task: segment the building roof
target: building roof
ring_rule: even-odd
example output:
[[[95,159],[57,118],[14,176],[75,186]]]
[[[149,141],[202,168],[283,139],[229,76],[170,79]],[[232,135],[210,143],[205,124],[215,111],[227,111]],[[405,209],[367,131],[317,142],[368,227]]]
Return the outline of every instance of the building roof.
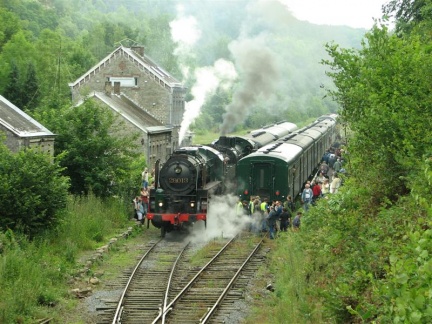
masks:
[[[93,98],[99,100],[105,104],[128,121],[134,125],[140,130],[145,133],[158,133],[163,132],[172,131],[172,127],[163,125],[155,118],[148,112],[144,109],[136,105],[127,104],[121,97],[125,95],[117,95],[113,94],[109,96],[102,92],[93,92]],[[78,103],[79,106],[82,102],[82,101]]]
[[[35,120],[23,111],[17,107],[5,98],[0,95],[0,124],[13,133],[20,137],[30,137],[51,136],[55,135],[41,124]]]
[[[181,83],[171,75],[159,66],[151,59],[147,55],[143,54],[143,57],[130,48],[120,46],[94,66],[83,75],[74,82],[68,85],[73,88],[81,85],[94,76],[102,67],[106,65],[110,62],[112,58],[120,55],[124,57],[137,65],[138,68],[150,74],[156,80],[162,85],[169,88],[180,87],[184,87]]]
[[[148,133],[153,134],[161,133],[172,132],[172,127],[168,126],[153,126],[151,127],[147,127],[146,129]]]

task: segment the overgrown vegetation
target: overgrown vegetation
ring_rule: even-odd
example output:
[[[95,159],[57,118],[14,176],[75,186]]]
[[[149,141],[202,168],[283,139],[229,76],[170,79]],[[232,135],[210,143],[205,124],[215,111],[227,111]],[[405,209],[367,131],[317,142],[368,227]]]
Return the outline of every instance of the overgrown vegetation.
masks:
[[[1,293],[0,312],[0,323],[33,323],[37,319],[52,317],[52,308],[59,303],[75,297],[69,295],[68,288],[65,284],[69,277],[76,275],[78,268],[78,257],[82,251],[93,250],[118,233],[119,229],[125,229],[129,221],[130,207],[119,200],[113,199],[103,201],[91,195],[87,197],[68,199],[66,216],[55,230],[46,231],[45,236],[30,241],[25,235],[9,230],[0,235],[0,289]]]
[[[276,308],[284,306],[294,311],[286,316],[296,323],[430,323],[432,319],[430,284],[432,277],[431,257],[432,235],[432,189],[432,134],[429,125],[432,115],[430,107],[431,91],[429,77],[431,68],[430,53],[430,28],[429,5],[421,1],[391,1],[387,9],[391,12],[397,9],[397,34],[390,33],[385,26],[377,26],[367,33],[361,50],[344,49],[332,43],[327,46],[331,59],[323,62],[331,69],[329,73],[337,86],[337,90],[328,92],[341,106],[340,114],[343,121],[354,132],[347,145],[351,164],[347,165],[349,176],[339,193],[320,200],[317,206],[309,211],[303,219],[301,232],[281,236],[278,241],[279,249],[271,260],[278,283],[275,297],[266,303],[275,320],[268,318],[268,323],[277,322]]]
[[[68,178],[61,176],[62,168],[56,163],[52,163],[49,156],[32,150],[24,151],[17,153],[11,153],[7,147],[0,141],[0,231],[10,229],[20,231],[32,237],[48,228],[52,228],[56,226],[61,218],[62,211],[66,205],[67,192],[68,188]]]

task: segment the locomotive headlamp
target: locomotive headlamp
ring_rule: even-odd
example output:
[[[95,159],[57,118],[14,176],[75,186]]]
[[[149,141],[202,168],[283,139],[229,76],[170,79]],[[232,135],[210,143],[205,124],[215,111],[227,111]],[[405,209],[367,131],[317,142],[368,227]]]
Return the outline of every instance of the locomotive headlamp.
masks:
[[[190,202],[190,207],[193,207],[191,208],[195,207],[195,202]]]
[[[177,164],[177,165],[174,170],[176,174],[180,174],[182,172],[182,168]]]
[[[158,204],[159,207],[162,207],[163,206],[163,202],[161,201],[159,201]]]

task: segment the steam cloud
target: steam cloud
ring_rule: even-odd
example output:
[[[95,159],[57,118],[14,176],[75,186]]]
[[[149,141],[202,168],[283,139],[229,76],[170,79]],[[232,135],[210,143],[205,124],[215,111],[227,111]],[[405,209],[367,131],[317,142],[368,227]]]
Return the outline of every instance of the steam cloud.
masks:
[[[177,18],[170,23],[172,39],[177,45],[174,53],[179,59],[179,64],[185,80],[194,77],[196,81],[191,89],[194,99],[186,103],[185,111],[179,134],[179,140],[182,141],[191,124],[199,115],[201,108],[209,98],[221,87],[232,86],[237,81],[231,104],[225,107],[226,112],[223,116],[223,122],[220,128],[221,135],[225,135],[246,119],[249,110],[261,99],[269,99],[275,92],[280,81],[278,55],[271,50],[271,41],[280,31],[280,27],[286,24],[292,18],[286,5],[277,1],[252,1],[246,10],[243,24],[240,32],[241,36],[229,45],[229,49],[232,55],[234,63],[219,59],[213,66],[201,67],[191,73],[189,63],[194,57],[193,50],[202,34],[200,27],[205,28],[204,24],[200,26],[196,18],[192,16],[186,16],[184,9],[180,4],[177,8]]]
[[[213,66],[200,68],[195,71],[196,82],[191,91],[194,97],[194,99],[186,103],[185,107],[185,111],[179,134],[179,141],[181,143],[190,125],[199,115],[202,106],[210,95],[214,94],[218,87],[223,87],[230,86],[237,76],[234,66],[231,62],[221,59],[217,60]]]
[[[238,197],[231,195],[225,196],[213,196],[211,203],[211,206],[207,215],[207,228],[203,230],[203,222],[198,222],[194,225],[197,226],[196,230],[187,238],[194,242],[206,242],[218,237],[232,237],[241,231],[246,229],[249,227],[253,220],[250,216],[244,215],[237,215],[235,206],[238,200]]]
[[[193,47],[200,38],[201,36],[201,31],[198,27],[198,23],[195,17],[191,16],[185,16],[184,9],[182,5],[177,5],[177,19],[169,23],[170,27],[172,40],[177,44],[177,46],[174,51],[174,55],[178,56],[180,68],[184,77],[187,79],[189,76],[189,67],[187,64],[188,60],[194,57],[193,51]]]
[[[236,125],[245,120],[248,108],[257,101],[260,96],[268,97],[273,94],[275,87],[279,81],[279,69],[277,63],[276,56],[266,45],[264,37],[257,37],[253,39],[246,39],[230,43],[230,50],[235,58],[235,64],[239,71],[241,82],[233,95],[232,102],[226,108],[226,112],[223,117],[223,123],[220,130],[222,136],[231,131]]]

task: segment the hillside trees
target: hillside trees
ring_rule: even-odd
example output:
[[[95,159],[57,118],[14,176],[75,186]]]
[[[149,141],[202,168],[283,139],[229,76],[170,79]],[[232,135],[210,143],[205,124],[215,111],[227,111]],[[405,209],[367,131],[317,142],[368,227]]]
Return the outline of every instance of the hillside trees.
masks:
[[[394,15],[396,22],[396,31],[399,35],[408,34],[416,28],[424,24],[430,29],[432,4],[428,1],[424,0],[390,0],[387,4],[383,6],[384,12],[388,15]]]
[[[327,74],[333,79],[337,89],[328,92],[341,107],[340,113],[343,121],[354,133],[348,144],[351,176],[341,192],[318,205],[304,221],[307,232],[302,251],[309,251],[306,259],[313,260],[307,268],[320,269],[319,273],[307,274],[311,282],[316,281],[317,294],[323,299],[328,317],[340,322],[429,323],[432,318],[429,289],[432,276],[430,256],[432,239],[431,228],[431,180],[432,132],[429,125],[432,116],[430,78],[432,67],[430,56],[430,40],[413,25],[409,33],[398,35],[390,33],[385,26],[375,27],[366,35],[361,50],[345,49],[333,44],[326,45],[331,59],[323,61],[330,69]]]
[[[21,23],[18,17],[13,13],[0,9],[0,52],[1,52],[3,45],[9,41],[13,35],[17,33],[21,28]]]

